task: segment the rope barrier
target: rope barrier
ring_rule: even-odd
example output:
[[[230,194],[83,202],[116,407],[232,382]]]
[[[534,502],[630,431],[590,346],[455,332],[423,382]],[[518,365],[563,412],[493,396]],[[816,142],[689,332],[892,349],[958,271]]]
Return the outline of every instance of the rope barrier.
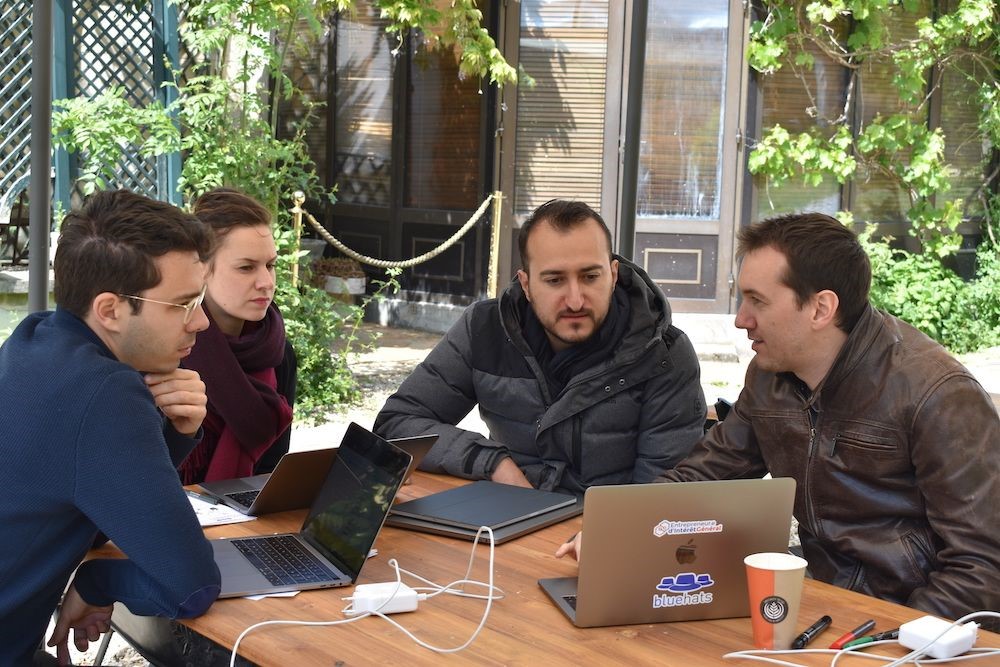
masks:
[[[304,194],[300,191],[296,191],[293,195],[294,207],[291,211],[298,221],[304,213],[306,219],[319,235],[345,255],[361,263],[383,269],[394,268],[408,268],[432,259],[451,247],[479,221],[493,199],[499,200],[501,196],[500,192],[491,193],[482,203],[469,220],[445,242],[428,252],[407,260],[393,261],[374,258],[359,253],[350,248],[335,237],[327,230],[307,211],[301,208],[305,200]]]

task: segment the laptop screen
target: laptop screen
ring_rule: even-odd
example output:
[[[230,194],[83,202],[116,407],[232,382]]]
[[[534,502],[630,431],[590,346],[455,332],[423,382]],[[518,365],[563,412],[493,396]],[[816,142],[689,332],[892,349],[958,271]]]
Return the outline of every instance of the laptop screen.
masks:
[[[312,506],[301,532],[301,536],[354,580],[358,575],[379,532],[412,457],[380,438],[352,422],[346,433],[322,488]]]

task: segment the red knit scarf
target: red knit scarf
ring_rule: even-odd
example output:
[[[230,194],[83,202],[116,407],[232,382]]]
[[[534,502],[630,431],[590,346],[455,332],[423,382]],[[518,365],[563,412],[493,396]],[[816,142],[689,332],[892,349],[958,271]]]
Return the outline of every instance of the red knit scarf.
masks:
[[[256,462],[291,423],[292,411],[285,398],[276,391],[275,369],[283,360],[285,340],[283,321],[276,307],[272,304],[262,322],[246,322],[242,333],[235,337],[224,334],[209,315],[210,327],[199,334],[191,355],[184,362],[185,367],[198,371],[206,385],[208,400],[208,413],[203,424],[204,437],[179,468],[183,484],[251,476]]]

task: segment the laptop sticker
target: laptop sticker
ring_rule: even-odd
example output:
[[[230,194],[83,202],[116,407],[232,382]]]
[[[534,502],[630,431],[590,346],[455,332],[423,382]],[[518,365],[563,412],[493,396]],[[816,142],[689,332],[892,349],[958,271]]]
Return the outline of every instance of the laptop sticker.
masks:
[[[666,519],[659,522],[653,529],[653,534],[657,537],[663,537],[669,535],[697,534],[706,533],[719,533],[723,532],[723,525],[715,520],[683,521],[671,521]]]
[[[779,623],[785,619],[788,613],[788,604],[786,600],[777,596],[770,596],[765,598],[761,601],[760,608],[760,612],[763,619],[769,623],[774,624]]]
[[[666,593],[659,593],[653,594],[652,604],[653,608],[658,608],[710,604],[713,600],[713,594],[704,590],[716,584],[709,573],[696,574],[692,572],[684,572],[671,576],[663,577],[655,588],[660,591],[667,591],[673,595]]]

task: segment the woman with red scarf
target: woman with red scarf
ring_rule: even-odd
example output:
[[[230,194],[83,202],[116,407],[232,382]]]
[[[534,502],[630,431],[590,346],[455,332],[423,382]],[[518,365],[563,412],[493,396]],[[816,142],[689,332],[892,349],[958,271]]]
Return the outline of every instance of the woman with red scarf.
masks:
[[[204,438],[179,468],[183,484],[242,477],[271,471],[288,448],[295,390],[295,356],[286,338],[282,317],[274,304],[276,252],[269,211],[256,200],[234,189],[218,188],[203,195],[194,202],[194,214],[215,232],[217,246],[206,277],[207,289],[204,305],[211,325],[197,336],[197,341],[184,366],[198,371],[207,388],[208,414],[203,424]]]

